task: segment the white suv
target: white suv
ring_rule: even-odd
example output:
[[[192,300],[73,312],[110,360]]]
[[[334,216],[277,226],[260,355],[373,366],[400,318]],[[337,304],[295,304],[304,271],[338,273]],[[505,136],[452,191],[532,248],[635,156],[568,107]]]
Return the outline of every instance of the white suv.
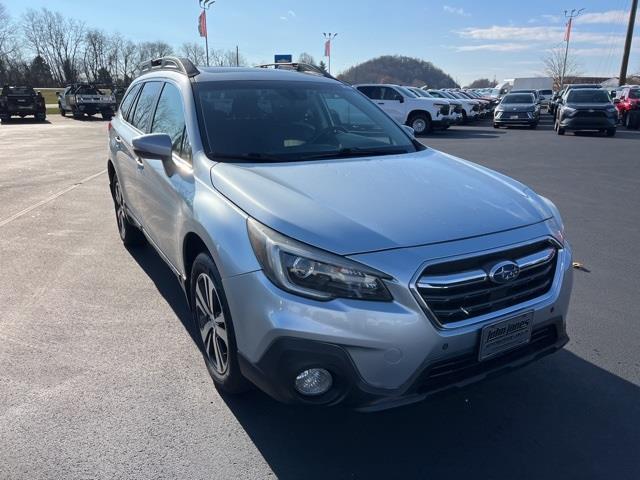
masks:
[[[479,102],[470,99],[462,98],[458,98],[454,96],[449,92],[439,90],[429,89],[426,91],[431,95],[437,98],[457,100],[462,103],[462,123],[466,123],[470,120],[476,119],[479,112]]]
[[[416,135],[426,134],[435,128],[447,128],[449,124],[449,104],[438,99],[434,99],[417,97],[414,93],[401,86],[388,84],[361,84],[353,86],[377,104],[388,114],[398,122],[412,127]]]

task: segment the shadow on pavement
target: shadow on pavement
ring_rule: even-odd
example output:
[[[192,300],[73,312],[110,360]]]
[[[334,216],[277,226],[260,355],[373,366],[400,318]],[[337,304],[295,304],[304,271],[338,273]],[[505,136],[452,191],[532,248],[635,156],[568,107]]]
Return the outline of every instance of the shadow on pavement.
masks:
[[[438,395],[418,404],[382,412],[365,414],[339,407],[327,409],[282,405],[256,390],[237,397],[223,396],[224,400],[279,479],[519,479],[640,479],[640,388],[564,350],[555,354],[516,372],[461,389]],[[131,255],[152,280],[191,336],[195,345],[199,345],[184,295],[174,275],[150,246],[130,250]]]
[[[49,124],[52,123],[48,120],[41,121],[37,120],[33,117],[26,117],[22,118],[18,117],[12,117],[7,120],[2,120],[1,125],[18,124]]]

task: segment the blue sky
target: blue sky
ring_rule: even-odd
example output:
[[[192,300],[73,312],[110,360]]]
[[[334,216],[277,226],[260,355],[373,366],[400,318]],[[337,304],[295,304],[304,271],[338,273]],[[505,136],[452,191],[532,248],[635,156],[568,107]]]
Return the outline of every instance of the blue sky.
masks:
[[[323,32],[339,32],[333,46],[332,73],[338,73],[352,65],[381,54],[400,54],[422,58],[432,62],[463,84],[481,76],[500,79],[543,74],[542,58],[547,49],[561,47],[564,33],[563,8],[586,7],[585,13],[574,24],[572,46],[583,73],[600,76],[617,75],[631,0],[583,0],[574,4],[547,0],[524,1],[402,0],[384,3],[367,0],[325,0],[321,1],[296,0],[218,0],[209,12],[210,47],[225,49],[239,47],[242,54],[252,63],[272,61],[274,53],[291,53],[296,56],[305,50],[319,61],[323,53]],[[196,28],[199,11],[197,0],[111,0],[104,2],[85,0],[1,0],[15,19],[28,8],[46,7],[80,19],[90,27],[117,32],[135,41],[162,40],[177,46],[186,41],[200,41]],[[629,69],[632,73],[640,71],[640,19],[638,19]]]

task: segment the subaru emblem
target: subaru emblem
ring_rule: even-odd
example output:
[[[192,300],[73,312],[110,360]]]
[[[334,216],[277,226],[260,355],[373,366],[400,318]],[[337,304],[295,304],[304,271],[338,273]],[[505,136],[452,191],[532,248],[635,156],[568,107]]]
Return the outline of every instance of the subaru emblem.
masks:
[[[515,280],[519,277],[520,270],[519,266],[515,263],[511,261],[502,261],[493,266],[490,270],[489,274],[489,278],[495,283],[500,284],[504,284]]]

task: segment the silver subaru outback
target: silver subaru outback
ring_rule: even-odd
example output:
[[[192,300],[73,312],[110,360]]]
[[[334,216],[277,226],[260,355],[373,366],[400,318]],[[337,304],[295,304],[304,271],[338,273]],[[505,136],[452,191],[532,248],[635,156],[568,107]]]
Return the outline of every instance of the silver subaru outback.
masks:
[[[563,347],[568,340],[565,326],[572,281],[571,252],[558,211],[552,202],[504,175],[421,145],[410,132],[355,89],[301,63],[271,68],[200,68],[183,59],[167,57],[142,64],[142,74],[131,84],[109,129],[109,178],[120,236],[127,247],[148,241],[179,278],[189,302],[207,368],[218,388],[236,394],[253,384],[280,401],[316,405],[346,404],[364,410],[378,410],[420,400],[437,391],[466,384],[526,364]]]

